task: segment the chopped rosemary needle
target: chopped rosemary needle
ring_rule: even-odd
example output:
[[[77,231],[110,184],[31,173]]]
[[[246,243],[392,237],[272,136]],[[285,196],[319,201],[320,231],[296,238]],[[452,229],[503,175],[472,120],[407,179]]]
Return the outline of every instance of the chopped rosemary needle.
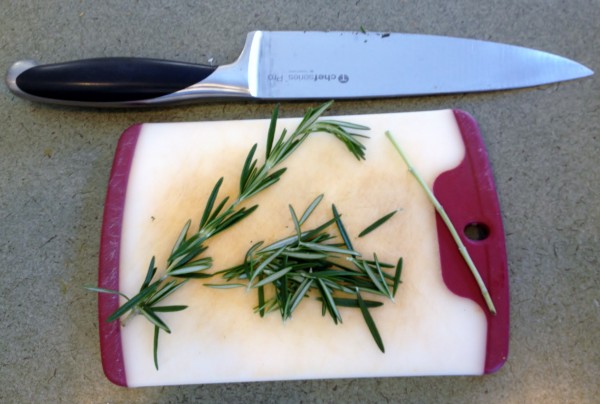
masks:
[[[383,353],[385,352],[385,348],[381,337],[374,321],[368,309],[367,304],[363,300],[357,287],[356,293],[358,304],[363,315],[365,321],[377,345]]]
[[[329,314],[335,324],[343,323],[340,307],[359,308],[374,339],[379,348],[384,351],[382,340],[368,309],[382,306],[382,302],[361,299],[360,292],[373,294],[393,300],[399,284],[402,264],[402,259],[399,260],[394,275],[388,274],[384,270],[395,266],[379,261],[377,255],[373,253],[373,260],[364,260],[360,253],[351,248],[350,238],[346,232],[339,213],[334,204],[332,208],[333,218],[310,230],[305,230],[303,226],[324,196],[320,194],[309,206],[299,220],[293,207],[289,207],[291,219],[294,225],[294,235],[282,239],[263,247],[262,241],[249,248],[244,263],[218,272],[226,282],[218,285],[205,285],[212,287],[238,287],[244,283],[227,283],[233,280],[247,283],[248,290],[258,289],[258,304],[255,309],[261,316],[278,309],[284,321],[291,318],[294,311],[304,299],[309,297],[312,291],[318,294],[317,298],[322,304],[322,315]],[[343,243],[335,243],[335,235],[330,232],[335,224]],[[351,263],[353,267],[345,267],[346,263]]]
[[[374,230],[382,225],[386,222],[393,216],[397,213],[397,209],[385,215],[367,227],[362,231],[359,233],[358,237],[361,237],[365,236],[370,233]]]

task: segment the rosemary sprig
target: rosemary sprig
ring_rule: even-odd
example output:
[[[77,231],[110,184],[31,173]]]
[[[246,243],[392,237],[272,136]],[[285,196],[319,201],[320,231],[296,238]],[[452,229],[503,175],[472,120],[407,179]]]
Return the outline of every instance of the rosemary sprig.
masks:
[[[449,218],[443,207],[437,199],[425,181],[415,169],[400,146],[389,131],[386,131],[386,136],[392,144],[404,162],[407,166],[409,171],[417,181],[422,188],[449,230],[457,246],[459,251],[466,263],[478,285],[489,310],[492,315],[496,315],[496,310],[488,290],[469,254],[465,246],[459,236],[453,224]]]
[[[154,256],[151,260],[145,278],[138,293],[131,298],[120,292],[91,286],[85,287],[90,291],[120,295],[127,301],[113,313],[107,321],[121,319],[124,325],[130,317],[141,314],[154,326],[154,363],[158,370],[157,350],[160,330],[170,333],[170,327],[156,314],[184,310],[187,306],[178,305],[162,306],[158,304],[190,280],[211,277],[205,271],[212,267],[212,257],[199,257],[207,248],[206,243],[210,238],[224,231],[249,216],[258,206],[245,207],[241,205],[260,192],[270,187],[279,181],[286,168],[275,169],[287,158],[313,133],[318,132],[330,133],[340,140],[357,159],[365,159],[365,147],[358,139],[364,136],[352,131],[369,129],[364,126],[344,122],[319,119],[332,104],[332,100],[314,109],[309,109],[296,129],[290,135],[284,129],[275,142],[276,123],[278,118],[278,106],[273,111],[267,136],[265,159],[261,166],[255,156],[257,144],[253,145],[247,156],[240,175],[238,196],[231,202],[229,195],[217,202],[223,178],[218,180],[211,191],[200,219],[198,230],[190,234],[191,219],[186,222],[175,242],[166,263],[166,268],[162,276],[156,278],[157,269]]]
[[[258,290],[258,305],[254,308],[262,316],[278,309],[284,321],[290,318],[303,299],[309,296],[311,291],[316,291],[321,302],[323,315],[328,313],[336,324],[343,322],[339,307],[348,307],[359,308],[372,335],[379,348],[384,351],[383,342],[368,309],[381,306],[381,302],[365,300],[361,298],[361,292],[375,294],[393,300],[398,288],[402,266],[402,259],[399,260],[394,275],[385,273],[383,268],[393,268],[393,265],[380,262],[375,253],[372,260],[363,259],[360,253],[353,249],[336,207],[332,206],[333,218],[310,230],[304,230],[303,225],[322,199],[324,195],[319,195],[299,218],[292,206],[289,206],[290,214],[295,230],[294,234],[264,247],[262,242],[255,244],[248,250],[245,260],[242,264],[218,272],[226,283],[204,285],[216,288],[242,287]],[[344,243],[335,242],[335,236],[329,232],[334,222]],[[350,263],[352,267],[347,267],[344,263]]]

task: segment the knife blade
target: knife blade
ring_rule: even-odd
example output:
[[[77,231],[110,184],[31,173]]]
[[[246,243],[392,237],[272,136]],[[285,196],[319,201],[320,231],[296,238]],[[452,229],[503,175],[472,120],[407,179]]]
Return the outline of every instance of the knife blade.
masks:
[[[127,107],[209,100],[236,100],[253,99],[262,100],[376,98],[491,91],[527,87],[580,78],[594,73],[587,67],[561,56],[522,47],[472,39],[400,33],[326,32],[280,32],[256,31],[249,33],[239,58],[231,64],[216,66],[143,58],[98,58],[39,66],[34,61],[20,61],[12,65],[5,79],[10,90],[17,95],[33,101],[83,106]]]

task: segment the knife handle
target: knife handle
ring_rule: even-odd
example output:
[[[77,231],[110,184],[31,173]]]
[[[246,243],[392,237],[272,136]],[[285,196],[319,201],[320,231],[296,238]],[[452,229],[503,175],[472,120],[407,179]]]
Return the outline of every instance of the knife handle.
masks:
[[[246,98],[250,95],[243,70],[233,64],[220,67],[155,59],[141,58],[115,57],[90,59],[38,66],[34,61],[21,61],[16,63],[9,69],[6,80],[11,91],[17,95],[34,101],[66,105],[112,107],[146,106],[156,104],[169,104],[200,98]]]
[[[101,107],[124,107],[147,106],[179,103],[205,99],[216,100],[244,99],[257,98],[257,68],[262,32],[256,31],[248,34],[243,50],[235,62],[217,67],[204,65],[145,58],[98,58],[47,65],[41,65],[29,60],[16,62],[9,68],[6,78],[6,83],[10,90],[17,95],[33,101],[66,105]]]
[[[15,86],[22,92],[32,96],[61,101],[109,103],[147,100],[164,96],[183,89],[203,80],[216,70],[216,67],[162,60],[142,58],[98,58],[46,65],[33,66],[23,71],[15,77]]]

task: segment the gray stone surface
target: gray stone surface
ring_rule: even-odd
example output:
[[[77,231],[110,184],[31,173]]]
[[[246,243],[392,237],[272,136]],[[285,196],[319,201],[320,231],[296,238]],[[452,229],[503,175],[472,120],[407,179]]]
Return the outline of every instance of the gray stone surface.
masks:
[[[207,120],[269,117],[272,103],[221,103],[149,110],[87,110],[37,105],[12,96],[4,86],[0,87],[0,335],[0,402],[183,402],[187,401],[294,402],[333,402],[339,400],[361,402],[597,402],[600,392],[599,312],[600,170],[597,165],[600,148],[600,87],[597,76],[588,79],[521,90],[492,93],[399,99],[337,102],[333,113],[342,114],[460,108],[472,113],[479,122],[493,166],[506,230],[511,292],[511,350],[508,362],[498,373],[484,377],[444,377],[306,381],[128,389],[113,386],[102,374],[97,332],[96,297],[81,287],[95,281],[103,203],[112,157],[120,133],[134,122]],[[234,0],[206,1],[20,1],[0,0],[0,66],[5,70],[16,60],[33,58],[47,63],[96,56],[143,56],[225,64],[237,57],[247,31],[256,29],[347,30],[394,31],[462,36],[511,43],[553,52],[579,61],[597,71],[600,67],[600,3],[596,0],[427,1],[252,1]],[[282,114],[297,117],[310,103],[284,103]]]

